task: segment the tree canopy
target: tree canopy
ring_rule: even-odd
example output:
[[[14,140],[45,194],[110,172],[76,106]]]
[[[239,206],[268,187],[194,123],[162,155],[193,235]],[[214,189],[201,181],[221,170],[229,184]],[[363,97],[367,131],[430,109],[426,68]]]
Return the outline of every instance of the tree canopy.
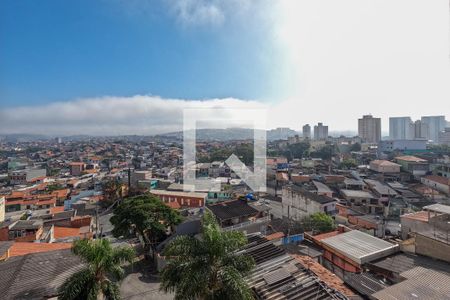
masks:
[[[114,216],[110,218],[111,223],[114,227],[112,232],[115,237],[128,236],[137,234],[143,239],[145,244],[152,247],[165,238],[168,228],[180,223],[182,219],[180,213],[166,205],[156,197],[148,193],[143,195],[127,198],[114,209]]]
[[[242,232],[230,231],[222,231],[214,218],[210,213],[205,213],[202,222],[202,235],[199,239],[189,236],[182,236],[178,237],[168,245],[163,253],[167,258],[168,262],[162,273],[162,280],[161,289],[167,292],[175,292],[175,299],[245,299],[253,299],[252,292],[243,278],[251,272],[255,264],[253,258],[238,252],[248,242]]]

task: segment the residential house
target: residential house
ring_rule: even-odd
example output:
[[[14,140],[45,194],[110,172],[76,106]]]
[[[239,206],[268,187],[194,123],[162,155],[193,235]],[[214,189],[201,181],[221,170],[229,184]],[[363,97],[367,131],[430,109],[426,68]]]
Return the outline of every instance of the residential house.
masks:
[[[407,156],[399,156],[395,158],[396,162],[401,165],[401,170],[405,172],[407,172],[415,176],[422,176],[428,173],[430,169],[428,161],[417,157],[415,156],[405,155]]]
[[[149,192],[154,195],[158,197],[162,201],[166,203],[171,202],[177,202],[182,207],[197,208],[204,207],[205,203],[206,203],[207,193],[193,192],[184,192],[174,191],[160,190],[156,189]]]
[[[421,178],[421,182],[425,185],[446,194],[446,195],[450,195],[450,178],[447,178],[435,175],[429,175]]]
[[[370,162],[370,169],[376,172],[385,174],[386,173],[399,173],[401,165],[385,160],[374,160]]]
[[[302,187],[292,184],[290,184],[283,187],[282,192],[282,201],[283,217],[284,217],[296,220],[300,220],[305,217],[315,213],[321,212],[329,214],[334,214],[336,210],[336,200],[327,196],[317,194],[307,191]]]
[[[270,215],[269,213],[270,207],[264,204],[255,202],[256,203],[250,203],[246,200],[237,200],[229,201],[208,205],[206,207],[217,219],[221,227],[225,230],[234,230],[243,231],[247,233],[261,232],[265,232],[270,219]]]

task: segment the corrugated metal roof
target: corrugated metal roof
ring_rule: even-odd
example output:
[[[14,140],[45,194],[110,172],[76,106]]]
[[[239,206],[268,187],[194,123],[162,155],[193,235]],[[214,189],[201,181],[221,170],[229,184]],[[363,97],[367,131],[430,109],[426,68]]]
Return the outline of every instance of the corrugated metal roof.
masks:
[[[83,265],[78,257],[69,250],[57,250],[44,253],[29,254],[24,256],[19,256],[11,258],[0,264],[0,295],[5,299],[40,299],[55,295],[60,285],[70,276],[81,269]]]
[[[395,245],[357,230],[353,230],[332,237],[323,239],[322,243],[342,254],[359,264],[363,264],[395,252],[397,251],[399,245]]]
[[[450,206],[441,204],[434,204],[423,207],[424,210],[426,210],[440,213],[449,214],[450,214]]]
[[[404,281],[372,294],[375,299],[401,300],[418,299],[440,299],[438,300],[450,299],[450,276],[443,273],[418,267],[401,274],[408,276],[413,276]]]

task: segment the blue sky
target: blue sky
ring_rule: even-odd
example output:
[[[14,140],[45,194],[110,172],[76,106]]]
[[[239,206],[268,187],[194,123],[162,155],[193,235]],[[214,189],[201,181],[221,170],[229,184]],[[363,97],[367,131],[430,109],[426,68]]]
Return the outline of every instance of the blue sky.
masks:
[[[275,80],[272,69],[276,68],[275,49],[268,40],[269,28],[262,23],[255,27],[256,18],[227,20],[226,24],[188,24],[180,22],[168,1],[94,1],[90,0],[70,1],[47,0],[41,1],[7,1],[0,1],[0,94],[2,106],[36,105],[79,98],[105,96],[103,95],[126,96],[138,94],[150,94],[168,98],[198,99],[230,97],[245,99],[268,99],[274,96]]]
[[[389,116],[410,116],[417,120],[423,115],[446,115],[450,120],[450,60],[448,0],[142,0],[82,0],[72,1],[50,0],[1,0],[0,5],[0,133],[34,133],[60,135],[85,133],[96,134],[149,134],[180,130],[182,123],[182,109],[188,107],[247,106],[268,108],[267,128],[284,126],[299,130],[303,124],[323,122],[333,131],[357,129],[357,119],[366,114],[382,117],[382,130],[387,133]]]

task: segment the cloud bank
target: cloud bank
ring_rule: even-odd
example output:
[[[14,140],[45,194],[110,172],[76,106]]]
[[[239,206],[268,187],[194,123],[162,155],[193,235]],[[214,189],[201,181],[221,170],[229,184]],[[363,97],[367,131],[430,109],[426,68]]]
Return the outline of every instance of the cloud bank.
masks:
[[[183,109],[190,108],[261,108],[265,106],[259,102],[242,100],[230,98],[222,99],[193,100],[171,99],[165,99],[155,96],[138,95],[130,97],[109,97],[82,99],[66,102],[57,102],[42,106],[28,106],[3,109],[0,113],[0,134],[24,133],[54,135],[58,136],[85,134],[92,135],[150,135],[178,131],[183,129]]]

